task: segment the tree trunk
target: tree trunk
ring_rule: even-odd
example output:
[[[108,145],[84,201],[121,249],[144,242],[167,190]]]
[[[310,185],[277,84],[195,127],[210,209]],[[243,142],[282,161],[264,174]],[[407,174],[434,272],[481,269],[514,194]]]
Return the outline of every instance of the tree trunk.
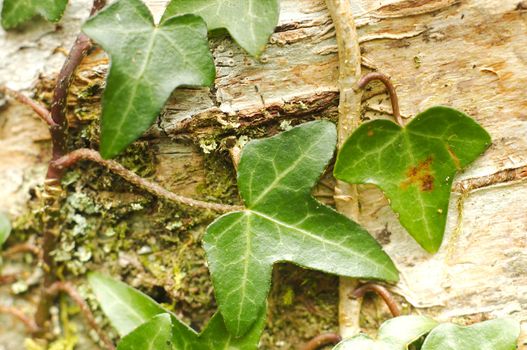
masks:
[[[407,119],[436,104],[451,106],[470,114],[490,132],[494,144],[475,164],[456,178],[448,218],[448,226],[443,246],[437,255],[426,254],[404,231],[381,192],[373,186],[360,186],[360,223],[381,242],[401,272],[401,282],[392,289],[408,309],[443,320],[467,323],[504,315],[527,321],[527,265],[526,240],[527,182],[527,97],[527,1],[513,0],[352,0],[365,71],[374,69],[389,75],[397,87],[403,116]],[[260,62],[249,57],[227,37],[212,38],[211,45],[218,71],[214,89],[181,89],[175,92],[155,127],[120,159],[126,167],[152,178],[176,192],[196,197],[238,203],[232,168],[226,150],[235,143],[263,136],[314,118],[337,119],[338,93],[338,60],[334,28],[323,0],[281,0],[281,20]],[[214,215],[155,200],[89,163],[67,176],[68,194],[63,213],[65,223],[61,248],[56,253],[66,275],[75,277],[82,290],[86,269],[102,270],[120,277],[161,301],[173,303],[176,313],[199,329],[216,308],[199,238]],[[8,244],[35,238],[40,234],[39,195],[50,150],[47,131],[27,108],[9,100],[0,115],[0,210],[9,212],[15,223],[15,232]],[[290,349],[321,332],[338,330],[338,279],[284,264],[275,269],[267,329],[262,341],[262,349]],[[32,89],[40,100],[49,101],[50,87],[64,57],[58,47],[69,47],[89,9],[89,0],[72,1],[60,28],[37,21],[19,32],[0,33],[0,82],[17,89]],[[69,117],[78,141],[70,146],[96,146],[98,104],[108,61],[97,51],[80,66],[69,103]],[[381,85],[375,85],[364,94],[362,120],[391,117],[388,97]],[[0,349],[19,349],[24,337],[7,317],[0,316]],[[1,300],[31,310],[37,290],[31,287],[15,297],[10,286],[0,287]],[[332,205],[333,180],[327,175],[315,193]],[[365,331],[375,328],[382,320],[374,313],[377,303],[366,304]],[[26,260],[6,263],[3,272],[32,271]],[[146,0],[158,17],[167,1]],[[79,348],[93,349],[86,335]]]

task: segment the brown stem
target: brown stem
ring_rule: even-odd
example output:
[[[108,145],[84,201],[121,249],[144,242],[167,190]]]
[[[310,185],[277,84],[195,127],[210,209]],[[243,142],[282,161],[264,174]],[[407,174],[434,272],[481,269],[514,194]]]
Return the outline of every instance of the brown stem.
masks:
[[[58,76],[57,84],[54,89],[51,110],[51,117],[56,125],[50,128],[52,136],[52,159],[57,159],[63,156],[66,152],[67,130],[67,122],[66,113],[67,99],[70,85],[75,72],[78,67],[92,46],[91,40],[84,34],[80,33],[72,47],[66,60]],[[94,0],[90,13],[91,17],[106,5],[106,0]],[[47,177],[49,179],[60,179],[62,174],[55,171],[58,170],[50,166]]]
[[[0,92],[13,98],[19,102],[28,106],[45,122],[51,127],[57,125],[51,117],[50,111],[46,108],[34,100],[19,92],[8,88],[4,86],[0,86]]]
[[[367,283],[356,289],[353,293],[353,297],[358,298],[362,298],[366,293],[371,292],[376,294],[381,297],[388,307],[393,317],[400,316],[400,311],[396,301],[395,300],[392,295],[385,287],[378,284],[372,283]]]
[[[316,350],[324,346],[330,345],[334,345],[340,342],[342,339],[338,334],[334,333],[325,333],[317,336],[312,339],[307,343],[306,343],[302,349],[303,350]]]
[[[21,243],[23,244],[18,244],[7,249],[3,254],[4,257],[11,257],[17,254],[24,253],[30,253],[34,255],[40,259],[42,259],[42,250],[38,247],[32,244],[28,243]]]
[[[0,275],[0,286],[2,285],[11,284],[17,281],[18,279],[18,275],[16,274],[7,274],[5,275]]]
[[[95,14],[106,6],[106,0],[94,0],[93,3],[90,13],[90,16],[96,15]]]
[[[81,33],[77,38],[58,76],[58,80],[54,90],[51,108],[51,117],[56,125],[50,128],[52,139],[52,159],[58,159],[66,153],[67,133],[67,124],[66,111],[68,91],[75,71],[91,47],[91,41],[87,36]],[[53,167],[49,167],[47,177],[49,179],[60,179],[62,174]]]
[[[125,168],[118,162],[111,160],[105,160],[97,151],[89,149],[78,149],[52,162],[52,166],[56,167],[61,171],[74,165],[81,160],[90,160],[106,168],[111,172],[120,176],[129,182],[142,189],[160,198],[197,208],[208,209],[221,212],[225,212],[244,209],[240,206],[235,206],[206,202],[197,200],[179,195],[167,190],[155,183],[147,180],[141,177],[129,170]]]
[[[91,310],[87,304],[71,283],[58,281],[54,283],[46,289],[46,293],[52,298],[54,298],[60,294],[58,293],[64,293],[68,295],[72,300],[80,309],[85,319],[88,324],[97,334],[101,340],[105,345],[107,349],[114,350],[115,348],[113,343],[105,332],[99,327]]]
[[[51,117],[56,125],[50,127],[50,132],[52,140],[52,160],[60,158],[66,153],[67,135],[67,129],[66,106],[69,88],[75,71],[91,47],[92,43],[87,36],[81,33],[77,38],[71,49],[67,58],[58,76],[58,80],[53,93],[53,98],[51,106]],[[56,229],[61,189],[60,182],[63,172],[50,164],[45,181],[47,202],[46,207],[48,213],[44,231],[42,247],[43,255],[43,265],[45,273],[44,284],[44,288],[48,287],[55,281],[54,270],[54,262],[51,253],[56,247],[57,241],[57,236]],[[35,320],[40,329],[44,329],[50,317],[49,309],[51,305],[51,301],[48,295],[43,291],[35,316]],[[94,0],[90,13],[92,15],[105,6],[106,0]]]
[[[365,75],[359,80],[358,84],[359,88],[364,89],[371,81],[375,80],[379,80],[384,84],[387,89],[390,96],[394,118],[400,126],[404,126],[404,122],[401,116],[400,112],[398,99],[397,95],[396,90],[389,77],[381,73],[377,72],[372,72]]]
[[[60,194],[60,181],[55,179],[46,179],[44,193],[45,202],[44,231],[42,242],[42,266],[44,273],[43,288],[49,286],[55,281],[53,256],[50,254],[56,249],[58,235],[56,227],[58,224],[58,215],[61,197]],[[50,309],[52,301],[43,289],[41,293],[40,298],[35,315],[35,321],[42,331],[46,331],[50,315]]]
[[[38,331],[38,327],[34,321],[17,308],[4,306],[0,306],[0,313],[4,314],[8,314],[12,316],[22,322],[25,326],[28,333],[34,333]]]

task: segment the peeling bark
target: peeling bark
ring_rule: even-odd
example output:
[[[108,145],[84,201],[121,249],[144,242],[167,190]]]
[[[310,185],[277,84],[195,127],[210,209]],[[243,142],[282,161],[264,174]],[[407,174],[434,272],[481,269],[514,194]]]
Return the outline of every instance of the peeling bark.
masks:
[[[519,0],[358,0],[352,2],[361,45],[363,68],[377,69],[388,75],[397,86],[402,116],[407,119],[435,104],[449,105],[468,113],[489,130],[494,142],[484,156],[455,180],[445,241],[439,253],[433,256],[426,253],[411,239],[400,225],[381,192],[372,186],[360,186],[361,223],[381,241],[402,272],[402,280],[393,290],[420,312],[441,319],[469,323],[491,317],[509,315],[527,322],[527,303],[524,296],[527,289],[526,221],[527,113],[525,90],[527,83],[527,7]],[[157,125],[150,130],[146,138],[156,151],[155,180],[184,195],[195,196],[207,175],[203,165],[203,152],[194,144],[224,136],[246,135],[253,137],[278,130],[283,121],[294,123],[322,116],[336,120],[338,100],[338,60],[334,28],[323,0],[281,0],[282,12],[279,25],[260,61],[250,58],[227,37],[211,41],[218,72],[215,89],[181,89],[175,93]],[[22,214],[44,176],[46,162],[49,158],[49,137],[44,126],[25,107],[9,102],[0,114],[0,210],[7,210],[13,217]],[[81,0],[71,4],[60,31],[39,21],[20,32],[0,33],[0,80],[13,88],[29,88],[41,72],[47,75],[58,70],[64,57],[57,48],[70,46],[82,20],[89,12],[89,1]],[[388,97],[381,84],[373,84],[363,95],[362,119],[389,118],[391,109]],[[309,337],[322,332],[318,323],[306,332],[292,336],[284,331],[279,337],[264,336],[270,348],[288,348],[288,337]],[[101,79],[105,71],[105,60],[86,67]],[[134,252],[124,254],[121,261],[144,268]],[[155,273],[146,268],[141,281],[153,281],[149,287],[160,285]],[[149,0],[158,17],[165,1]],[[207,145],[206,150],[222,149],[222,142]],[[287,322],[280,313],[274,313],[273,322]],[[0,342],[11,337],[0,328]],[[294,302],[311,309],[311,301],[304,304],[299,297]],[[167,289],[172,291],[176,282],[166,280]],[[101,195],[112,197],[114,193],[106,192]],[[10,291],[2,287],[2,296]]]

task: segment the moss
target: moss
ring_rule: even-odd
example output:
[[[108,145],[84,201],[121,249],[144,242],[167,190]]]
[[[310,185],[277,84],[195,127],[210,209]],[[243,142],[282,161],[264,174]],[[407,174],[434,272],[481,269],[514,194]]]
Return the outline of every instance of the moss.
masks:
[[[53,253],[57,261],[59,277],[70,279],[77,276],[80,281],[79,290],[96,312],[97,321],[104,326],[109,324],[100,311],[93,295],[84,282],[83,275],[90,270],[100,270],[117,277],[148,294],[174,312],[184,321],[200,330],[216,310],[212,286],[201,241],[205,228],[218,214],[197,210],[159,200],[94,164],[83,162],[66,174],[62,182],[66,193],[60,212],[60,235],[58,247]],[[338,277],[302,269],[289,264],[280,264],[274,270],[273,285],[269,300],[269,317],[261,345],[262,349],[291,349],[320,333],[337,329]],[[203,145],[212,152],[203,155],[204,181],[198,185],[197,196],[205,200],[234,204],[240,204],[236,183],[236,175],[226,149],[225,138],[232,137],[239,143],[271,135],[308,120],[323,118],[336,120],[335,109],[325,114],[299,116],[285,122],[279,118],[263,114],[260,125],[244,122],[242,117],[234,117],[221,128],[212,128],[210,133],[194,135],[191,139],[196,146]],[[68,118],[72,126],[69,147],[73,149],[84,147],[97,148],[99,140],[100,91],[102,87],[102,76],[94,75],[91,80],[75,81],[68,107]],[[156,171],[156,148],[145,140],[133,143],[117,160],[127,168],[144,177],[152,177]],[[29,211],[15,221],[14,232],[17,240],[24,241],[31,236],[41,234],[43,225],[41,203],[37,189]],[[36,92],[40,100],[49,103],[51,81],[43,81]],[[58,349],[67,349],[77,335],[77,330],[71,329],[65,339],[58,339]],[[301,102],[284,106],[285,111],[296,111],[309,108]],[[66,317],[75,315],[78,311],[68,307]],[[183,179],[193,175],[173,174],[174,179]]]
[[[240,200],[238,194],[236,179],[236,175],[231,160],[226,152],[216,152],[213,154],[204,154],[205,181],[199,185],[197,191],[200,196],[206,200],[231,204],[239,204]]]
[[[267,326],[261,342],[260,349],[293,349],[317,335],[326,332],[337,332],[338,323],[338,277],[300,268],[290,264],[280,264],[275,266],[273,274],[273,286],[270,294]]]

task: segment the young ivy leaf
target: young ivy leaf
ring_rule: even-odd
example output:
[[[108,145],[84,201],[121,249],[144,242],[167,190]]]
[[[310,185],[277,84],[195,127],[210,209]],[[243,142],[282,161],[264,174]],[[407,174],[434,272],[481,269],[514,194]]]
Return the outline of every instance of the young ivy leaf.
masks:
[[[365,335],[358,335],[343,341],[336,346],[333,350],[408,350],[408,346],[424,335],[428,333],[438,325],[436,321],[424,316],[402,316],[387,321],[380,327],[377,339],[377,341]]]
[[[136,345],[153,339],[159,329],[159,337],[155,341],[163,344],[162,340],[167,340],[165,328],[169,325],[172,330],[169,339],[172,349],[183,350],[214,350],[221,349],[244,350],[256,350],[259,339],[265,324],[265,310],[260,314],[254,327],[243,337],[236,339],[229,334],[220,313],[216,313],[211,319],[203,331],[199,334],[180,321],[148,296],[133,288],[121,282],[98,273],[91,273],[88,278],[91,287],[104,312],[114,327],[123,338],[117,349],[122,350],[141,350],[149,348]],[[165,349],[162,347],[152,347],[152,349]],[[170,315],[168,320],[166,314]]]
[[[311,197],[311,190],[333,155],[336,142],[336,127],[326,120],[307,123],[267,139],[251,141],[244,147],[238,169],[238,187],[247,209],[221,216],[208,227],[204,239],[204,244],[217,300],[228,329],[237,338],[249,330],[264,307],[270,284],[272,267],[275,262],[287,261],[306,267],[339,275],[393,281],[398,280],[398,273],[392,262],[373,238],[357,224]]]
[[[55,22],[59,21],[62,17],[66,7],[68,0],[4,0],[1,15],[2,19],[1,21],[3,29],[12,29],[28,21],[37,15],[44,17],[47,21]]]
[[[166,312],[158,303],[146,295],[123,283],[101,274],[97,273],[91,273],[87,276],[91,288],[101,306],[102,309],[109,319],[113,327],[116,329],[120,336],[125,336],[133,330],[151,319],[155,316]]]
[[[172,322],[169,313],[161,314],[154,317],[149,321],[143,324],[122,339],[117,346],[117,350],[143,350],[147,349],[164,350],[172,350]]]
[[[508,319],[496,319],[465,327],[452,324],[443,324],[434,329],[427,337],[421,349],[424,350],[457,350],[461,349],[466,350],[512,350],[517,349],[517,340],[520,334],[520,325],[515,321]]]
[[[102,102],[101,133],[100,152],[104,158],[111,158],[117,155],[127,146],[138,138],[151,126],[174,89],[182,85],[197,86],[209,86],[214,82],[215,70],[213,59],[208,47],[206,23],[200,18],[193,15],[172,17],[156,26],[149,10],[141,0],[119,0],[85,23],[83,30],[86,34],[100,44],[111,57],[111,66]]]
[[[0,249],[2,246],[8,238],[11,232],[12,228],[11,223],[8,217],[4,213],[0,212]]]
[[[445,107],[433,107],[417,116],[403,128],[393,122],[386,120],[377,120],[363,124],[349,138],[339,153],[334,171],[335,178],[351,183],[368,183],[378,185],[388,198],[393,209],[399,216],[400,222],[423,248],[430,252],[436,252],[441,245],[445,228],[450,194],[454,175],[466,167],[487,149],[491,143],[490,135],[475,121],[459,111]]]
[[[279,16],[279,4],[278,0],[246,0],[242,1],[222,0],[172,0],[169,4],[162,20],[167,20],[172,16],[190,13],[198,15],[202,17],[208,25],[209,30],[225,28],[237,43],[253,56],[259,56],[264,49],[269,37],[273,32],[278,22]]]

